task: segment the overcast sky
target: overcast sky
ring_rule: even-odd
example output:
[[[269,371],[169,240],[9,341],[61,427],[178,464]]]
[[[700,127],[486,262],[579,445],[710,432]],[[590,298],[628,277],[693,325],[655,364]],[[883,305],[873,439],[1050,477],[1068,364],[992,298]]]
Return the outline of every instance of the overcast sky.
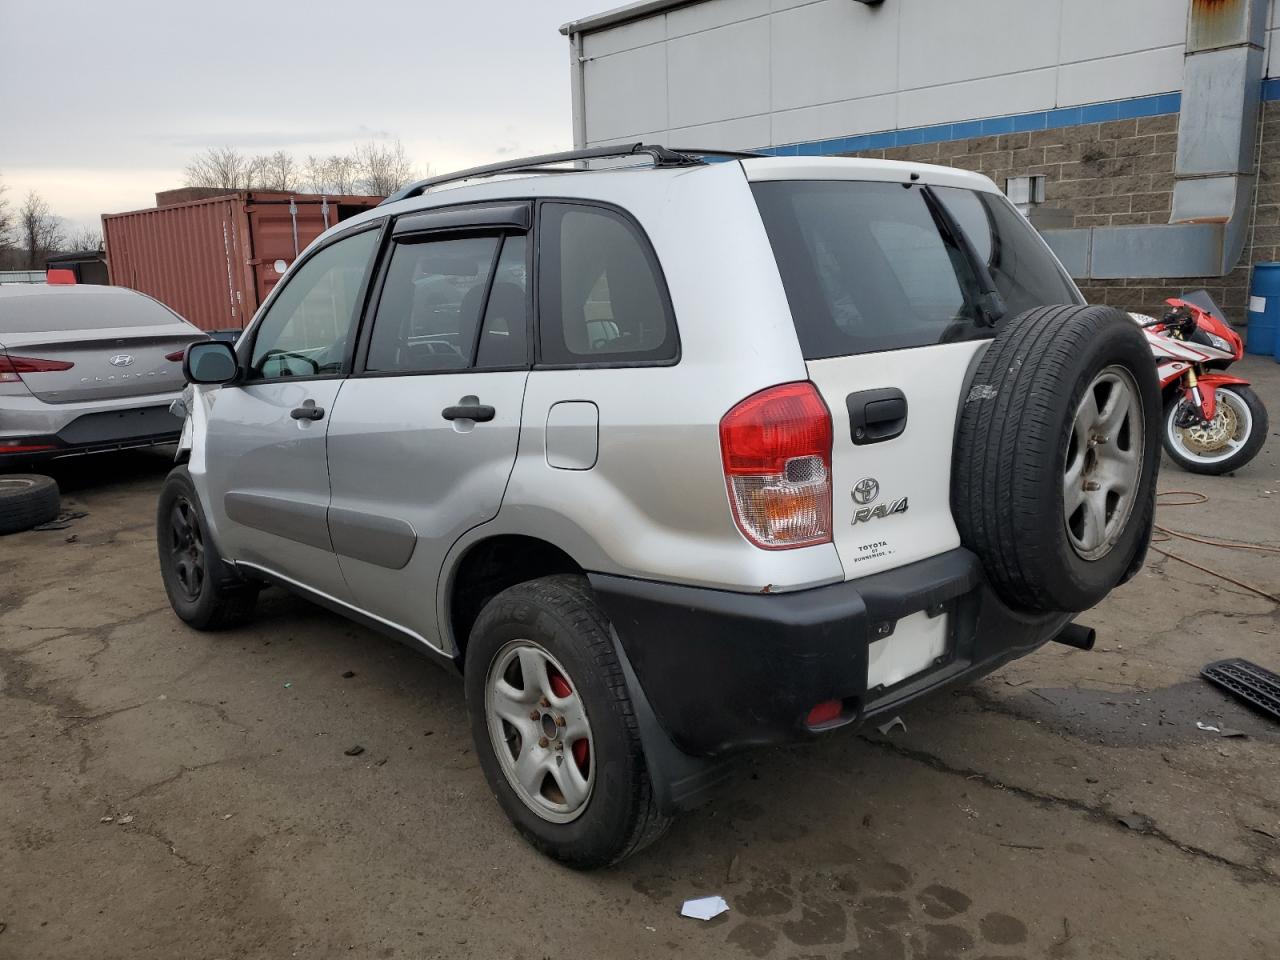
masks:
[[[372,138],[400,138],[411,157],[439,172],[502,158],[571,148],[568,42],[557,30],[561,24],[620,4],[614,0],[488,0],[468,3],[425,0],[223,0],[215,4],[182,0],[69,0],[52,6],[37,0],[0,0],[0,176],[12,204],[34,188],[73,226],[98,226],[99,214],[151,206],[155,191],[180,186],[185,162],[207,146],[232,146],[253,154],[283,148],[296,154],[346,152],[354,143]]]

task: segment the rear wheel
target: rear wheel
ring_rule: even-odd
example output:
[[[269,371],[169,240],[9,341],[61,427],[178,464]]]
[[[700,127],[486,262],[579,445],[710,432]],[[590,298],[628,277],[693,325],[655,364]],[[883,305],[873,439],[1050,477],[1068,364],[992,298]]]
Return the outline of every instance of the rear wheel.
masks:
[[[257,598],[258,586],[241,579],[232,567],[223,561],[208,531],[195,489],[185,466],[180,466],[171,472],[162,488],[157,509],[157,544],[164,587],[173,611],[188,625],[201,630],[216,630],[238,625],[250,618]]]
[[[1165,408],[1163,443],[1167,454],[1182,468],[1194,473],[1213,475],[1227,474],[1244,466],[1254,458],[1263,446],[1268,430],[1267,413],[1261,401],[1248,386],[1232,385],[1217,388],[1215,417],[1207,424],[1198,422],[1186,427],[1178,426],[1179,415],[1190,403],[1180,394]]]
[[[582,576],[556,575],[512,586],[488,602],[474,625],[467,647],[465,669],[467,698],[474,740],[488,783],[509,818],[536,849],[571,866],[586,869],[617,863],[660,837],[669,821],[658,811],[627,686],[612,643],[609,626]]]

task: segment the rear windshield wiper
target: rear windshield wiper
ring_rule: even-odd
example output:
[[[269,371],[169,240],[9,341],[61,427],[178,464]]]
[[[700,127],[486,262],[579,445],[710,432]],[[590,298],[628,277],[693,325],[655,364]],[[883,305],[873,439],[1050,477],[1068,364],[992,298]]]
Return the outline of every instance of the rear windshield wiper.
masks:
[[[932,217],[946,240],[959,250],[969,265],[978,283],[977,314],[976,322],[984,326],[993,327],[1007,312],[1007,305],[996,287],[990,271],[965,232],[929,185],[923,185],[920,189]]]

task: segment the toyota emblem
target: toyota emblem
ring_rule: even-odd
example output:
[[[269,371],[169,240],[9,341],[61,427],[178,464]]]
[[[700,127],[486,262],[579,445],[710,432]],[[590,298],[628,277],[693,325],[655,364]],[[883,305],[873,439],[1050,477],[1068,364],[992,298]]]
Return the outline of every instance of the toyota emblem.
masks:
[[[865,505],[871,503],[878,497],[879,485],[876,479],[868,477],[858,480],[852,490],[852,497],[855,502],[861,505]]]
[[[109,363],[118,367],[125,367],[133,364],[135,358],[131,355],[125,354],[118,354],[109,358]]]

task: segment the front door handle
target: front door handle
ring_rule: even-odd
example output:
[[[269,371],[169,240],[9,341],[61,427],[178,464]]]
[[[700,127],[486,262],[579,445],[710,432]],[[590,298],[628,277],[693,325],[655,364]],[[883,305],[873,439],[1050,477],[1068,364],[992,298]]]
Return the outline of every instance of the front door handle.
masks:
[[[290,414],[293,419],[298,420],[319,421],[325,416],[325,409],[316,405],[314,400],[309,399],[304,401],[301,406],[293,409]]]
[[[901,390],[894,388],[882,388],[855,392],[847,396],[846,401],[850,422],[851,441],[857,446],[889,440],[901,435],[906,428],[908,408],[906,397]]]
[[[447,406],[442,412],[443,418],[450,421],[464,419],[480,422],[487,422],[493,420],[496,412],[493,406],[475,403]]]

